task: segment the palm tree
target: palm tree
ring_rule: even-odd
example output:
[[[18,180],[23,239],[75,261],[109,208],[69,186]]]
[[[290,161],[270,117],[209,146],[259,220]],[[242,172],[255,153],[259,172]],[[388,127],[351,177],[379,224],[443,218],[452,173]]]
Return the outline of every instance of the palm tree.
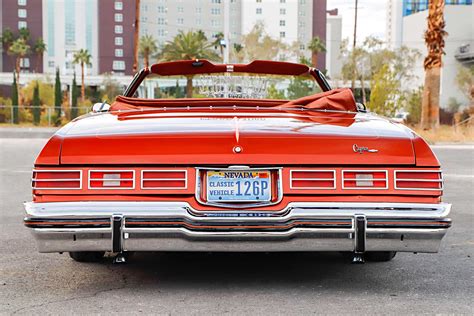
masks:
[[[20,81],[21,60],[30,52],[30,47],[26,42],[26,40],[20,37],[21,38],[19,38],[13,42],[9,48],[8,53],[13,56],[15,56],[15,61],[16,79],[18,88],[19,102],[20,104],[22,101],[19,88],[20,84],[19,79]]]
[[[440,82],[440,72],[442,65],[442,56],[444,52],[445,43],[444,38],[448,33],[444,30],[445,25],[444,16],[444,12],[445,0],[430,0],[429,4],[428,21],[428,28],[425,33],[425,42],[428,50],[428,54],[424,61],[425,79],[422,103],[422,110],[421,125],[423,129],[435,129],[439,127],[439,104]]]
[[[34,50],[37,55],[36,70],[36,72],[38,72],[41,61],[43,57],[43,55],[46,50],[46,45],[43,39],[41,37],[37,39],[33,47]]]
[[[20,29],[19,30],[19,38],[23,39],[26,43],[30,38],[30,32],[28,28],[24,28],[24,27]]]
[[[150,35],[146,35],[142,37],[141,37],[139,45],[139,51],[142,56],[143,56],[144,60],[144,65],[145,67],[149,67],[149,61],[150,55],[152,55],[156,53],[158,49],[157,43],[155,39]]]
[[[317,68],[317,58],[319,53],[327,51],[324,42],[317,36],[312,38],[308,44],[307,48],[310,50],[312,54],[311,59],[312,64],[314,68]]]
[[[202,36],[202,33],[193,31],[184,32],[180,31],[174,38],[173,40],[166,43],[162,51],[162,57],[164,61],[185,60],[205,59],[214,60],[218,60],[219,56],[213,51],[213,44],[208,42],[206,38]],[[193,91],[192,80],[193,76],[187,76],[186,95],[188,98],[192,97]]]
[[[238,43],[234,43],[233,46],[234,53],[236,61],[241,63],[242,62],[244,58],[244,54],[243,49],[244,49],[243,45]]]
[[[224,58],[224,52],[223,50],[225,45],[223,44],[224,38],[224,33],[222,32],[216,33],[214,37],[215,39],[213,43],[215,49],[217,49],[218,46],[219,48],[221,57]]]
[[[140,0],[135,0],[135,11],[134,32],[134,49],[133,72],[135,73],[138,69],[138,63],[139,43],[139,36],[140,16]]]
[[[2,43],[3,49],[5,52],[9,52],[9,47],[11,46],[15,39],[15,37],[11,29],[7,28],[2,32],[1,40],[0,42]]]
[[[84,70],[84,66],[87,65],[91,65],[91,58],[92,58],[87,49],[81,49],[75,53],[73,57],[73,64],[80,64],[81,68],[81,101],[84,102],[85,100],[85,95]]]

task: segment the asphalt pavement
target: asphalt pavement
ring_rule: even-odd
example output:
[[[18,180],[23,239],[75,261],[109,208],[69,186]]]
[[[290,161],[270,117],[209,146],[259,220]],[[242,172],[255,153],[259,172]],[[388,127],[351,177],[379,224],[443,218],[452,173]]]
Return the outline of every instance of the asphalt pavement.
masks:
[[[231,253],[227,254],[189,253],[151,253],[135,255],[127,265],[114,265],[109,258],[98,264],[76,263],[66,254],[41,254],[36,251],[34,240],[22,223],[23,215],[22,201],[30,200],[30,178],[33,161],[47,139],[0,138],[0,314],[164,314],[168,315],[197,314],[215,315],[228,314],[250,315],[269,314],[415,314],[474,314],[474,145],[433,146],[442,163],[445,177],[445,201],[453,203],[452,219],[454,223],[444,240],[438,254],[399,253],[392,262],[352,265],[339,254],[327,253],[253,254]]]

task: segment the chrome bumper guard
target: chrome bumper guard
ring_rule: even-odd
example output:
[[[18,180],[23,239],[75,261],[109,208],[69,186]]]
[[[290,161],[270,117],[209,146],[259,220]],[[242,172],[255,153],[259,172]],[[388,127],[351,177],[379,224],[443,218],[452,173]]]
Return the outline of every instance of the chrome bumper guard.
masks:
[[[71,202],[37,203],[25,203],[26,216],[25,225],[31,228],[40,252],[89,251],[239,251],[247,252],[296,251],[349,251],[358,253],[376,251],[437,252],[441,241],[451,224],[451,220],[447,217],[451,208],[451,204],[377,203],[291,203],[280,212],[232,210],[203,212],[193,209],[188,203],[168,202]]]

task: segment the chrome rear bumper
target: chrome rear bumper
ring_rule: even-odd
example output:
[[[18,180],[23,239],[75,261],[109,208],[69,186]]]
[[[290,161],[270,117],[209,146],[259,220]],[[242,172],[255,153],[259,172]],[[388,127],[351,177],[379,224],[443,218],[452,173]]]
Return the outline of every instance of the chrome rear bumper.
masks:
[[[87,202],[35,203],[25,203],[26,214],[25,225],[31,228],[40,252],[85,251],[233,251],[255,252],[262,251],[382,251],[437,252],[441,241],[451,224],[451,220],[447,217],[451,208],[450,204],[377,203],[291,203],[280,212],[251,211],[235,210],[201,212],[193,209],[187,203],[171,202]]]

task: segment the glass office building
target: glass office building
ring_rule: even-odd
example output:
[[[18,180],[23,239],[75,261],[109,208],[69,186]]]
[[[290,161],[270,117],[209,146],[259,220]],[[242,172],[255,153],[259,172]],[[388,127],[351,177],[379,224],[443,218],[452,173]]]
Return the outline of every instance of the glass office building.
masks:
[[[429,5],[429,0],[403,0],[403,16],[407,16],[421,11],[427,10]],[[445,1],[446,5],[472,5],[472,0],[447,0]]]

